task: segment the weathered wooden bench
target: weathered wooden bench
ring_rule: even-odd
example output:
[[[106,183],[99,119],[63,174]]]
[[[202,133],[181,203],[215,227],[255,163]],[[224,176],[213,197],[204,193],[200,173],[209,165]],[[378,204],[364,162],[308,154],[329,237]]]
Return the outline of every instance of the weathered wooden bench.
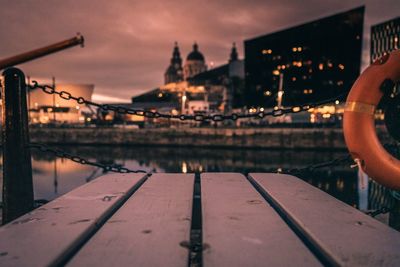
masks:
[[[189,266],[396,266],[400,266],[400,233],[317,189],[297,178],[289,175],[255,173],[247,176],[235,173],[204,173],[198,177],[193,174],[154,174],[149,177],[142,174],[112,174],[101,177],[31,212],[0,228],[0,266]]]

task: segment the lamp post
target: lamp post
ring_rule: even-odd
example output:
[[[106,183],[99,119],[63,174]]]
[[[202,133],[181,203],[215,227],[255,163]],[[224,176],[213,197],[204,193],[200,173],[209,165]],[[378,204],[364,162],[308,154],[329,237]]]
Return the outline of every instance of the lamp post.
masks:
[[[182,97],[182,101],[181,114],[184,114],[185,108],[185,103],[187,99],[187,96],[184,94]]]

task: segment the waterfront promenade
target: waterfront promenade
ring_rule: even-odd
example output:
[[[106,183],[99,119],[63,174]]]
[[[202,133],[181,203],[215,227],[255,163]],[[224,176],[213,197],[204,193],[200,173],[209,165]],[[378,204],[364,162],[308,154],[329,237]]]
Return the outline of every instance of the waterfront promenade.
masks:
[[[154,128],[136,129],[128,126],[122,127],[96,128],[33,128],[30,130],[31,142],[54,144],[110,145],[144,145],[167,146],[188,146],[211,147],[263,148],[282,149],[311,149],[346,150],[346,145],[344,141],[343,132],[342,128],[210,128]],[[383,144],[390,143],[393,139],[384,131],[379,129],[378,134]]]

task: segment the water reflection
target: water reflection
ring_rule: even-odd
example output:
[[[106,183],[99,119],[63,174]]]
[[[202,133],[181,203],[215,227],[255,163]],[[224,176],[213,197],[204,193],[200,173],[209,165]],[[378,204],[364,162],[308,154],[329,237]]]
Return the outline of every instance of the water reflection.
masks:
[[[309,165],[332,160],[336,158],[345,156],[347,152],[275,150],[231,149],[184,148],[158,147],[90,147],[80,146],[78,147],[61,147],[68,152],[104,164],[115,164],[122,165],[130,169],[141,169],[146,171],[187,173],[198,172],[238,172],[242,173],[255,172],[266,172],[273,168],[301,168]],[[385,205],[391,205],[391,200],[386,189],[381,187],[370,181],[357,179],[357,170],[344,165],[328,168],[324,168],[313,172],[303,173],[300,178],[348,204],[363,210],[378,209]],[[42,199],[51,200],[105,173],[100,169],[92,166],[78,164],[69,160],[56,158],[52,155],[37,151],[33,151],[33,163],[34,191],[35,199]]]

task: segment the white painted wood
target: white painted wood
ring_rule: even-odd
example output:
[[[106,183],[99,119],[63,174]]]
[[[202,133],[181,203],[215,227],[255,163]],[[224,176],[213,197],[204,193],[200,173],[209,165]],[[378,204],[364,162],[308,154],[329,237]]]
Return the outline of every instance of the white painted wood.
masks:
[[[330,255],[335,258],[338,263],[343,266],[400,266],[400,233],[372,218],[299,179],[293,176],[278,174],[264,174],[257,173],[250,174],[263,190],[281,207],[294,223],[299,226],[309,239]]]
[[[194,179],[194,174],[153,174],[146,182],[125,204],[98,232],[71,261],[67,266],[183,266],[187,266],[189,254],[188,249],[180,245],[181,242],[188,243],[190,236]]]
[[[46,266],[57,263],[59,259],[67,254],[77,246],[88,234],[92,230],[97,228],[96,224],[100,222],[134,190],[136,185],[144,180],[145,174],[111,174],[100,177],[45,205],[19,218],[0,228],[0,266]]]
[[[243,175],[231,173],[207,173],[201,175],[202,218],[203,224],[203,241],[205,249],[203,253],[203,265],[207,267],[218,266],[256,266],[320,266],[321,264],[271,207],[252,186]]]

